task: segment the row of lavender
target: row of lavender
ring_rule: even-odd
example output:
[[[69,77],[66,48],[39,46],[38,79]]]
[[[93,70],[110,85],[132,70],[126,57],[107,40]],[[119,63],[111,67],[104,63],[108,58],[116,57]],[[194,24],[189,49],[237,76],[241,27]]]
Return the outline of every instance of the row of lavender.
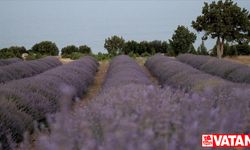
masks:
[[[56,112],[60,107],[61,91],[60,89],[65,87],[66,85],[74,88],[75,93],[73,93],[74,98],[81,97],[83,93],[87,91],[87,88],[93,80],[98,67],[98,62],[91,57],[87,56],[79,60],[47,71],[43,73],[36,76],[19,80],[11,81],[0,87],[0,138],[4,149],[9,149],[6,135],[9,134],[11,135],[13,140],[17,142],[22,141],[22,136],[25,131],[32,131],[32,125],[34,120],[41,122],[45,121],[46,114]]]
[[[0,67],[0,83],[5,83],[10,81],[33,76],[40,73],[58,66],[62,64],[61,63],[56,57],[47,57],[41,59],[30,61],[23,61]]]
[[[131,83],[138,84],[151,84],[151,83],[148,76],[147,76],[142,68],[131,58],[125,55],[120,55],[122,56],[115,57],[110,64],[109,67],[106,77],[106,79],[103,86],[103,90],[106,90],[110,88],[110,87],[114,87]]]
[[[200,125],[198,123],[196,128],[200,127],[203,130],[208,129],[209,133],[236,133],[249,132],[250,120],[248,116],[250,115],[250,89],[248,85],[240,84],[233,83],[200,71],[190,66],[170,58],[160,55],[155,55],[148,59],[145,65],[150,70],[152,74],[158,78],[163,87],[168,87],[169,85],[173,87],[178,88],[184,89],[190,93],[191,92],[201,96],[203,96],[199,98],[195,97],[191,101],[193,106],[189,106],[188,110],[182,109],[183,113],[188,113],[187,119],[192,118],[190,121],[199,123],[203,120],[204,123]],[[189,132],[182,132],[186,134]]]
[[[223,78],[234,82],[246,83],[250,83],[250,67],[246,65],[242,64],[240,64],[225,60],[221,60],[213,57],[208,56],[204,56],[188,54],[182,54],[184,55],[180,55],[176,58],[180,61],[188,64],[198,69],[203,71]]]
[[[246,98],[250,96],[248,91],[241,90],[230,93],[221,93],[213,99],[193,93],[185,93],[181,90],[170,88],[165,83],[163,89],[152,84],[147,76],[139,66],[132,60],[125,56],[118,56],[112,61],[103,86],[102,92],[87,105],[84,108],[76,110],[73,115],[66,111],[61,112],[56,115],[56,122],[52,119],[48,119],[51,127],[51,135],[45,135],[41,132],[38,139],[35,143],[35,148],[42,150],[59,150],[64,149],[71,150],[75,149],[88,150],[106,150],[127,149],[134,150],[141,149],[145,150],[160,149],[183,149],[187,150],[200,149],[201,133],[241,133],[245,131],[249,128],[249,121],[247,117],[249,114],[249,102]],[[160,59],[159,66],[153,66],[158,67],[167,63],[166,61],[167,57],[158,56],[155,60]],[[23,143],[22,150],[31,149],[32,144]],[[203,91],[203,95],[211,95],[210,91]],[[153,63],[152,58],[148,59]],[[185,66],[180,69],[185,70]]]
[[[248,102],[241,99],[243,96],[250,97],[249,92],[245,91],[240,91],[236,94],[230,94],[234,97],[221,97],[221,101],[200,96],[197,94],[185,93],[180,90],[171,88],[164,84],[164,88],[160,88],[152,83],[139,65],[135,63],[132,59],[126,56],[118,56],[112,60],[102,90],[99,95],[83,108],[80,108],[72,114],[64,111],[56,115],[56,123],[50,118],[51,134],[46,136],[41,132],[35,146],[39,150],[57,150],[64,149],[71,150],[75,149],[88,150],[106,150],[127,149],[134,150],[141,149],[145,150],[160,149],[200,149],[201,133],[225,133],[227,132],[240,133],[246,129],[247,123],[246,116],[249,111]],[[166,57],[156,56],[160,60],[159,65],[165,64]],[[32,145],[23,143],[22,150],[30,149]],[[148,60],[152,62],[152,59]]]
[[[158,110],[162,110],[165,105],[161,108],[162,103],[158,101],[166,99],[158,98],[160,93],[157,89],[151,82],[149,78],[141,67],[132,59],[127,56],[122,55],[114,58],[110,64],[102,89],[98,96],[93,99],[88,105],[75,111],[73,116],[70,112],[64,111],[56,115],[56,122],[49,122],[51,127],[51,134],[44,137],[42,133],[40,135],[38,140],[35,144],[36,149],[45,150],[60,150],[63,148],[69,150],[77,149],[86,150],[94,150],[135,149],[152,149],[158,145],[160,141],[152,136],[154,125],[159,125],[157,119],[162,117]],[[29,149],[28,145],[22,144],[23,149]],[[170,95],[166,95],[166,98]],[[150,147],[147,148],[148,144]]]
[[[12,58],[8,59],[0,59],[0,66],[3,66],[8,65],[22,61],[22,59],[16,58]]]
[[[180,62],[172,58],[167,57],[159,54],[156,55],[151,57],[146,61],[145,66],[150,70],[152,74],[158,78],[159,82],[163,87],[171,85],[170,86],[183,89],[187,91],[202,92],[207,89],[211,89],[219,87],[227,86],[228,87],[237,85],[230,82],[203,72],[192,67],[186,64]]]

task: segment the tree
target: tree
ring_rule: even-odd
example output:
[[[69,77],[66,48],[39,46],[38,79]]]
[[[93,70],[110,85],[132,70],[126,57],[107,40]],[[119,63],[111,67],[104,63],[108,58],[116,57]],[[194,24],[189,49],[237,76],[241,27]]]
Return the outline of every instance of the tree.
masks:
[[[223,47],[224,51],[224,54],[223,52],[222,57],[229,55],[227,54],[230,53],[230,46],[228,42],[226,42]],[[211,51],[210,55],[213,56],[217,56],[217,45],[214,45],[213,49],[211,49]]]
[[[209,4],[205,2],[202,11],[202,15],[198,16],[196,20],[197,21],[192,21],[192,27],[199,32],[204,31],[205,33],[203,37],[205,41],[210,35],[212,39],[217,39],[216,44],[217,54],[218,58],[221,58],[223,54],[225,41],[236,41],[240,42],[244,41],[248,39],[249,41],[250,21],[249,22],[250,17],[249,13],[245,8],[241,9],[241,8],[237,6],[237,3],[235,3],[231,0],[226,0],[224,1],[221,0],[217,1],[217,4],[214,0],[211,4]]]
[[[48,55],[55,56],[59,54],[59,50],[55,43],[54,43],[50,41],[43,41],[41,42],[36,44],[32,47],[31,51],[35,53],[37,53],[43,55]]]
[[[202,55],[209,55],[209,54],[206,47],[205,48],[204,40],[202,40],[202,42],[200,46],[198,47],[197,54]]]
[[[246,42],[242,43],[241,43],[237,45],[236,44],[236,48],[237,54],[242,55],[250,55],[250,47],[248,43]]]
[[[137,54],[141,55],[143,53],[148,52],[146,53],[151,53],[151,50],[149,46],[149,42],[145,41],[141,41],[139,44],[139,46],[137,50]]]
[[[133,40],[129,41],[128,40],[125,44],[124,48],[123,49],[123,53],[127,55],[130,53],[136,53],[138,49],[139,45],[139,43]]]
[[[191,44],[187,52],[188,53],[193,54],[197,54],[197,52],[193,44]]]
[[[163,53],[167,53],[169,49],[169,43],[168,45],[167,41],[163,41],[162,44],[160,52]]]
[[[107,49],[108,53],[114,55],[121,54],[123,50],[125,44],[125,40],[121,37],[119,37],[115,35],[115,36],[110,37],[107,39],[105,39],[105,41],[104,48]]]
[[[187,53],[189,50],[190,46],[194,43],[196,39],[196,35],[188,30],[189,29],[183,26],[178,26],[177,30],[175,30],[175,32],[172,37],[172,40],[169,40],[169,42],[171,46],[171,47],[174,51],[175,55],[178,55],[180,53]]]
[[[91,54],[92,52],[91,48],[86,45],[83,45],[79,46],[79,52],[85,54]]]
[[[79,52],[78,46],[77,48],[75,45],[70,45],[68,46],[67,46],[63,48],[62,47],[61,54],[63,56],[69,55],[75,52]]]
[[[22,46],[23,47],[17,46],[12,46],[8,48],[4,48],[0,50],[0,58],[11,58],[15,57],[22,58],[22,54],[24,53],[28,53],[27,52],[26,48]]]

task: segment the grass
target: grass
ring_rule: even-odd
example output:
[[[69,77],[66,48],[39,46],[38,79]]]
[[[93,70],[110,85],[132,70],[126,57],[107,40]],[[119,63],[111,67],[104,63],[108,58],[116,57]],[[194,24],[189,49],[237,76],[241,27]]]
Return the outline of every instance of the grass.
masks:
[[[234,56],[230,57],[225,57],[224,59],[238,63],[245,64],[249,66],[250,66],[250,56]]]

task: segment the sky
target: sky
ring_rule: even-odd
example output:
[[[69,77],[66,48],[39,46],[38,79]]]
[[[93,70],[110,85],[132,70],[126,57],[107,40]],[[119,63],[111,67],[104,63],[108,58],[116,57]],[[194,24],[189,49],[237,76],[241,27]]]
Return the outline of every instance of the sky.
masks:
[[[138,41],[147,40],[167,40],[171,38],[178,25],[184,25],[197,34],[197,39],[195,45],[196,48],[201,42],[202,33],[198,34],[191,26],[191,22],[200,14],[204,1],[200,0],[115,0],[0,0],[0,48],[2,48],[16,45],[19,46],[24,46],[29,49],[36,43],[41,41],[48,40],[55,42],[59,48],[73,44],[78,46],[86,44],[91,47],[94,52],[106,52],[103,46],[105,38],[115,35],[121,36],[126,40],[134,40]],[[239,6],[244,7],[250,10],[250,0],[235,0]],[[205,44],[208,48],[212,48],[216,41],[210,39],[205,42]],[[211,2],[211,0],[207,0],[206,1]]]

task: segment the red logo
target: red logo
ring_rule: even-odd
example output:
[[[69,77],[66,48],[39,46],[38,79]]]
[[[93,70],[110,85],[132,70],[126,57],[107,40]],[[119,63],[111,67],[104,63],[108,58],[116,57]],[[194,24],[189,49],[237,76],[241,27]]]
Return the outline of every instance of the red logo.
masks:
[[[203,134],[202,137],[202,147],[213,147],[213,136],[210,134]]]
[[[250,147],[250,134],[203,134],[202,137],[202,147],[217,148],[215,147],[226,148],[243,148]]]

